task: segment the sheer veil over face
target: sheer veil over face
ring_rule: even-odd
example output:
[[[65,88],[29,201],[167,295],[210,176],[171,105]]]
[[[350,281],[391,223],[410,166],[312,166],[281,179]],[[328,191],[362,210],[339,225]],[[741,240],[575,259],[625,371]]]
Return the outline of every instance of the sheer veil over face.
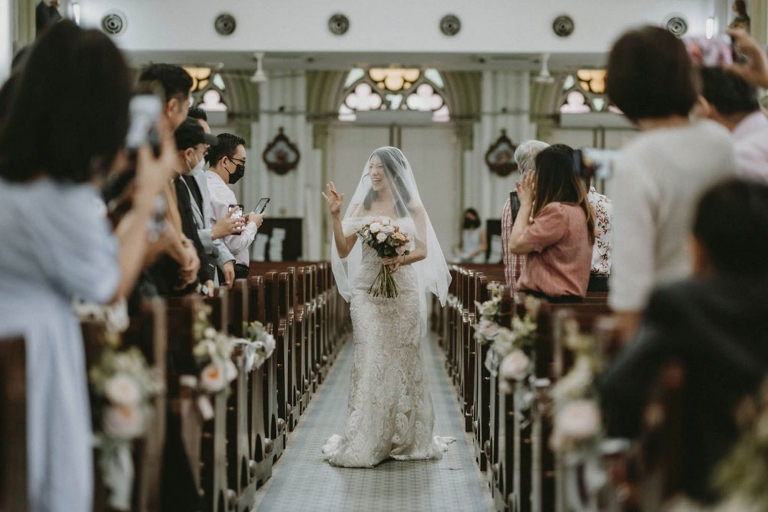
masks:
[[[431,223],[422,203],[410,164],[401,150],[393,147],[383,147],[374,151],[366,163],[358,186],[348,205],[342,223],[345,235],[351,236],[366,222],[377,217],[388,217],[404,231],[412,231],[416,251],[424,251],[426,258],[412,264],[418,278],[421,300],[422,326],[426,331],[426,291],[432,291],[444,305],[450,281],[450,273]],[[350,300],[352,288],[362,256],[362,243],[357,241],[349,255],[343,260],[339,257],[335,244],[332,244],[332,260],[334,273],[339,291],[346,300]]]

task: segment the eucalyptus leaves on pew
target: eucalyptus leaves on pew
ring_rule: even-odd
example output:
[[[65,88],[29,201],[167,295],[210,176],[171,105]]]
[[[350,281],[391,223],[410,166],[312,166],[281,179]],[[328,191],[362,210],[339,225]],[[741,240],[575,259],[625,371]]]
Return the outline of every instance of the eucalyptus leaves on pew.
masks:
[[[94,434],[99,451],[99,466],[102,472],[104,483],[110,490],[109,505],[116,510],[129,510],[131,506],[131,497],[133,482],[133,465],[132,454],[133,440],[144,435],[152,412],[150,400],[164,389],[161,377],[149,368],[143,354],[135,347],[122,351],[113,346],[109,346],[104,349],[100,362],[89,369],[89,379],[94,402],[92,411],[95,429]]]
[[[763,384],[758,395],[754,397],[745,397],[735,411],[735,420],[742,430],[741,437],[728,456],[719,463],[714,472],[713,483],[725,496],[724,505],[730,506],[729,510],[762,511],[768,508],[768,456],[768,379]]]
[[[246,338],[236,340],[236,343],[244,345],[246,359],[245,366],[247,373],[256,368],[260,368],[264,363],[272,354],[276,347],[276,342],[274,337],[268,333],[264,325],[257,321],[247,323],[244,322],[244,331]]]

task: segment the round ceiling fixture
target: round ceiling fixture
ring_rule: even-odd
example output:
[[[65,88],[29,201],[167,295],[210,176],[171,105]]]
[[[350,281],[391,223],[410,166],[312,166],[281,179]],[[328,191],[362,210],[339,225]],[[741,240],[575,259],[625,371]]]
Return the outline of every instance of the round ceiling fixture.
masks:
[[[117,35],[124,31],[126,27],[125,15],[119,12],[114,11],[105,15],[102,19],[101,26],[103,31],[111,35]]]
[[[229,36],[235,31],[236,27],[236,21],[233,15],[226,14],[220,14],[215,20],[215,29],[217,33],[223,36]]]
[[[454,36],[458,34],[461,28],[461,23],[459,18],[452,14],[450,14],[443,17],[440,22],[440,29],[442,33],[448,36]]]
[[[350,21],[345,15],[341,14],[333,14],[329,19],[328,23],[328,27],[331,33],[335,35],[342,35],[346,33],[349,29],[350,25]]]
[[[687,33],[688,27],[687,22],[682,18],[678,16],[674,16],[669,19],[666,24],[667,30],[676,36],[680,37]]]
[[[573,19],[569,16],[565,15],[561,15],[556,18],[553,23],[553,30],[557,36],[562,37],[567,37],[571,35],[575,29],[575,25]]]

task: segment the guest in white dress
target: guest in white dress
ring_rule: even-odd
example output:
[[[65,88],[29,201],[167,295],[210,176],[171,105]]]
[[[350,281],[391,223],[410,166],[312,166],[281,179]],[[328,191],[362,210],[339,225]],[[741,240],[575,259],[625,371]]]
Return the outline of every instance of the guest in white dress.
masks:
[[[92,432],[83,344],[79,324],[71,305],[74,296],[90,302],[107,303],[129,292],[141,268],[147,243],[147,227],[156,195],[169,176],[169,161],[155,162],[148,148],[140,148],[133,208],[124,219],[117,239],[112,233],[97,186],[107,172],[115,169],[128,126],[129,74],[122,55],[107,36],[96,30],[85,31],[67,20],[51,27],[35,46],[20,78],[13,103],[0,132],[0,265],[4,270],[0,285],[0,338],[23,335],[26,347],[27,395],[27,471],[29,511],[91,512],[92,493]]]

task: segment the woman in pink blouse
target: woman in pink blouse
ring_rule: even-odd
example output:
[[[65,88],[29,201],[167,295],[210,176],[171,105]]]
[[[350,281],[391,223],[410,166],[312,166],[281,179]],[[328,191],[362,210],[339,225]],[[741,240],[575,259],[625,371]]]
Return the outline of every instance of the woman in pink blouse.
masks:
[[[527,254],[527,261],[517,285],[518,290],[547,298],[551,302],[580,302],[586,295],[590,272],[595,226],[594,213],[588,201],[585,187],[574,174],[572,161],[565,152],[548,147],[536,156],[536,172],[527,174],[517,185],[520,209],[510,237],[510,252],[517,254]]]

